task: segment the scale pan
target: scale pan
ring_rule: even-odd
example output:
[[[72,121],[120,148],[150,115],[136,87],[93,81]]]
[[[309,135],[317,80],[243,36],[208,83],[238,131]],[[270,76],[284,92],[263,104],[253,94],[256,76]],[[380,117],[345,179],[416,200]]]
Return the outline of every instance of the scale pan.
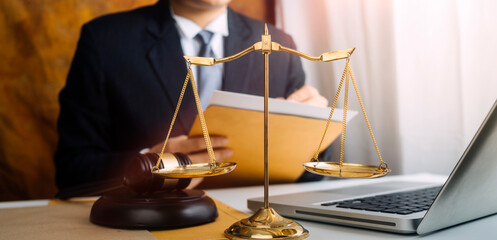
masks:
[[[179,166],[172,168],[165,168],[152,171],[155,174],[160,175],[164,177],[171,178],[187,178],[208,177],[222,175],[230,172],[235,169],[237,163],[229,162],[220,162],[213,166],[209,163],[194,164]]]
[[[347,163],[342,163],[342,165],[337,162],[309,162],[304,164],[303,164],[305,169],[310,172],[321,175],[342,178],[372,178],[381,177],[386,175],[391,171],[387,166],[369,165],[365,164]]]

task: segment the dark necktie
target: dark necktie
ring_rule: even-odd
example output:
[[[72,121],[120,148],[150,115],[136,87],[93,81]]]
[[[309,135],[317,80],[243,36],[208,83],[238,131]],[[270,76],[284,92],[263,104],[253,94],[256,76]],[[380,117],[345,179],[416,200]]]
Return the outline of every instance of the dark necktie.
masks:
[[[204,111],[215,89],[220,91],[222,83],[222,69],[221,65],[217,64],[212,66],[198,66],[198,77],[197,82],[200,99],[201,104]],[[194,37],[201,43],[201,47],[198,56],[205,57],[210,57],[215,58],[215,56],[210,43],[213,35],[211,31],[203,30]]]

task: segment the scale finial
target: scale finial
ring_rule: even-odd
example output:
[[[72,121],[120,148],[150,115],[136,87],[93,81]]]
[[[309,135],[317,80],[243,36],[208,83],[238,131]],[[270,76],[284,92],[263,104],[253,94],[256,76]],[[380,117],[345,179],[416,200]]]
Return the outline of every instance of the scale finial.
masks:
[[[268,31],[267,24],[265,24],[265,28],[264,33],[266,35],[268,35]]]

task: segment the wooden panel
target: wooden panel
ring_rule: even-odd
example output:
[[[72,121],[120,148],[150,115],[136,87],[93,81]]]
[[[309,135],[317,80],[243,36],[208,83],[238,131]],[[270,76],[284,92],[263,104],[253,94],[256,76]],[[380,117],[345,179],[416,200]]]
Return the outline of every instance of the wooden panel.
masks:
[[[157,0],[46,0],[42,1],[32,0],[0,0],[0,58],[2,62],[0,68],[0,201],[23,199],[50,198],[55,194],[53,155],[57,142],[56,121],[59,109],[57,97],[60,90],[63,86],[79,35],[82,24],[96,17],[107,13],[131,9],[140,6],[154,4]],[[264,0],[236,0],[231,4],[234,8],[255,18],[264,19],[267,15]]]
[[[26,0],[1,0],[0,5],[0,58],[2,62],[0,69],[0,200],[32,199],[53,197],[56,191],[54,180],[53,155],[57,141],[56,124],[59,108],[57,99],[58,93],[64,84],[71,60],[74,53],[80,30],[82,24],[97,16],[107,13],[133,8],[142,5],[154,3],[154,0],[49,0],[42,1]]]
[[[275,0],[234,0],[230,3],[230,7],[234,10],[245,15],[271,24],[275,23]]]

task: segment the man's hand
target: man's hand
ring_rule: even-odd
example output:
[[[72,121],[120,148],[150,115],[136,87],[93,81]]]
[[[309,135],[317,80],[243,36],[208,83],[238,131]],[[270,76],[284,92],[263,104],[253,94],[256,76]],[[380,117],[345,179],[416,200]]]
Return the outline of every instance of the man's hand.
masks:
[[[311,105],[323,107],[327,107],[328,105],[328,100],[319,94],[319,93],[314,87],[307,85],[305,85],[299,89],[291,94],[286,100],[291,101],[303,103]]]
[[[189,137],[185,135],[181,135],[169,139],[166,148],[163,152],[181,152],[188,155],[193,164],[198,163],[206,163],[210,161],[207,151],[207,148],[203,136],[193,137]],[[222,161],[226,158],[230,157],[234,153],[229,148],[224,148],[228,142],[228,140],[226,137],[218,136],[210,136],[213,149],[217,161]],[[202,182],[203,178],[193,178],[190,184],[186,189],[192,189],[199,185]],[[163,143],[159,143],[149,149],[149,152],[156,153],[160,153],[163,147]]]
[[[185,135],[181,135],[176,137],[170,138],[168,142],[166,147],[165,152],[181,152],[188,155],[191,160],[193,164],[198,163],[206,163],[210,161],[208,156],[207,149],[203,136],[191,137]],[[226,137],[218,136],[211,136],[211,143],[214,150],[215,156],[217,161],[221,161],[228,157],[232,155],[232,151],[230,149],[224,148],[228,142],[228,140]],[[159,143],[149,149],[149,152],[160,153],[163,147],[163,143]]]

